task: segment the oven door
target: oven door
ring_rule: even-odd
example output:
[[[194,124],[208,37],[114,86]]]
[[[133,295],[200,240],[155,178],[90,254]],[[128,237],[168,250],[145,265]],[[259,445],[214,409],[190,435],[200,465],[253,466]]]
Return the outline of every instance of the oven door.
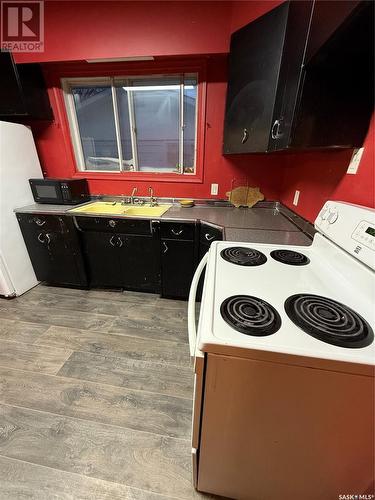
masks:
[[[30,184],[33,195],[35,202],[39,203],[60,204],[64,204],[63,196],[60,185],[60,181],[52,179],[30,179]]]

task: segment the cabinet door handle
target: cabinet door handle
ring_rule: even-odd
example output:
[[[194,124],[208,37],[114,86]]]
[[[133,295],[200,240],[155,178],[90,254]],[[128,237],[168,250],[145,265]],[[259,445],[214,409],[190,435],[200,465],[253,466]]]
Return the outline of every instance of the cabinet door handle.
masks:
[[[174,235],[178,236],[178,235],[182,234],[183,230],[184,229],[182,229],[178,231],[174,229],[171,230],[171,231]]]
[[[271,131],[271,135],[272,139],[278,139],[282,136],[281,135],[279,132],[280,126],[280,121],[276,119],[272,127]]]
[[[214,236],[213,236],[208,233],[206,233],[205,236],[206,240],[209,241],[213,240],[214,238]]]
[[[168,247],[165,241],[163,241],[164,249],[163,253],[165,254],[168,250]]]
[[[37,238],[40,243],[44,244],[46,241],[44,237],[43,236],[44,233],[39,233],[39,234]]]
[[[241,142],[243,144],[248,140],[249,136],[249,132],[247,128],[244,128],[243,131],[243,136]]]
[[[124,242],[123,241],[119,236],[117,239],[117,241],[118,245],[116,245],[120,248],[122,247]]]
[[[112,244],[110,245],[114,247],[115,245],[114,240],[115,236],[114,235],[110,238],[109,243]]]
[[[48,233],[44,236],[46,236],[47,244],[48,246],[50,243],[51,239],[49,234]]]

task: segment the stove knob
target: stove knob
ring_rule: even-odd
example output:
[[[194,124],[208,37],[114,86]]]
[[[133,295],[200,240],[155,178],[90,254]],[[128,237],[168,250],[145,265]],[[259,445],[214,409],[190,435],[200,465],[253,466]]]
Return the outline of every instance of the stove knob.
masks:
[[[328,215],[328,220],[329,224],[332,224],[336,222],[338,218],[338,212],[336,211],[334,212],[330,212],[329,217]]]
[[[324,207],[326,208],[323,208],[321,212],[320,217],[322,220],[326,220],[328,216],[328,208]]]
[[[112,226],[112,228],[116,226],[116,221],[112,220],[111,219],[108,223],[111,228]]]

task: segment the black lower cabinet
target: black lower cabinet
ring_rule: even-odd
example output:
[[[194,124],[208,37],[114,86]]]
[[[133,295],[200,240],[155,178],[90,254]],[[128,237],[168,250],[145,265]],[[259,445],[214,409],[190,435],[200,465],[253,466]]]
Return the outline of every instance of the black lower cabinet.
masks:
[[[77,233],[72,218],[60,216],[48,216],[24,214],[16,214],[36,276],[38,280],[54,284],[69,285],[87,287],[87,280],[83,258]]]
[[[154,292],[160,292],[160,265],[159,242],[157,238],[148,236],[126,235],[119,235],[119,242],[120,266],[124,287],[130,290],[134,290]]]
[[[200,228],[199,249],[199,262],[209,250],[211,245],[215,241],[221,241],[223,238],[223,233],[222,228],[216,226],[212,226],[201,222]],[[205,275],[205,270],[204,270],[199,281],[197,292],[197,300],[201,300]]]
[[[155,292],[160,292],[160,264],[158,239],[153,235],[131,235],[106,232],[87,231],[82,234],[84,248],[88,269],[90,286],[97,287],[117,287],[132,290]]]
[[[85,232],[82,236],[83,244],[89,279],[90,286],[97,287],[103,286],[104,287],[121,287],[121,275],[119,258],[118,254],[118,250],[115,245],[116,235],[110,233],[92,232]]]
[[[171,222],[131,219],[119,219],[33,214],[16,214],[38,280],[58,285],[122,288],[128,290],[158,293],[167,298],[187,299],[195,270],[199,261],[199,250],[202,256],[213,240],[221,237],[221,232],[210,226],[201,225],[201,235],[199,235],[199,224],[184,222]]]
[[[161,239],[161,269],[162,273],[161,282],[162,282],[161,293],[162,297],[171,298],[187,299],[189,292],[191,283],[196,266],[196,246],[194,241]]]

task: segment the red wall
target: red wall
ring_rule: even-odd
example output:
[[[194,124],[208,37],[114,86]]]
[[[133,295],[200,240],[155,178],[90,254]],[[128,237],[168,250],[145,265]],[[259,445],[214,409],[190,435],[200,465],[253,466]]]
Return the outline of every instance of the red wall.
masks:
[[[95,194],[127,194],[137,185],[139,194],[147,194],[147,187],[152,185],[157,195],[169,195],[179,197],[210,197],[210,183],[219,183],[219,197],[224,197],[231,186],[233,178],[248,179],[250,185],[260,186],[268,199],[277,199],[282,172],[280,168],[283,158],[279,156],[246,156],[226,158],[221,155],[223,122],[227,76],[226,57],[212,54],[228,53],[231,29],[235,29],[238,17],[245,19],[244,24],[278,2],[251,1],[247,2],[143,2],[109,1],[99,2],[71,1],[57,2],[46,0],[45,5],[45,52],[34,54],[17,54],[17,62],[47,62],[148,55],[177,56],[169,61],[183,60],[182,54],[211,56],[207,59],[206,112],[206,122],[203,126],[204,136],[199,153],[203,176],[193,182],[129,181],[108,176],[92,175],[89,181],[91,192]],[[66,139],[66,119],[56,75],[49,77],[49,64],[45,66],[50,97],[56,120],[53,124],[32,124],[45,176],[73,176],[75,170],[70,141]],[[59,77],[64,77],[64,64],[59,67]],[[130,67],[123,63],[123,73]]]
[[[241,28],[258,17],[281,4],[285,0],[270,0],[248,1],[243,1],[233,1],[232,4],[231,27],[231,33]]]
[[[167,196],[203,198],[210,197],[210,183],[219,183],[219,192],[217,197],[224,198],[226,193],[231,187],[233,178],[244,180],[248,179],[249,185],[260,187],[267,199],[278,200],[278,189],[280,185],[282,172],[281,166],[284,160],[283,155],[245,155],[225,157],[221,154],[224,116],[227,70],[227,57],[223,56],[211,56],[207,61],[206,76],[206,117],[203,147],[203,178],[190,182],[171,182],[159,181],[156,174],[154,181],[123,180],[117,175],[109,178],[108,174],[88,174],[90,189],[93,194],[129,194],[134,186],[138,186],[138,195],[147,195],[147,187],[152,185],[157,196]],[[66,121],[66,117],[61,95],[61,91],[58,87],[60,78],[71,73],[71,65],[53,65],[53,71],[48,65],[44,68],[55,117],[55,123],[32,124],[38,151],[45,175],[52,177],[71,177],[75,174],[74,160]],[[129,64],[117,64],[117,72],[125,74]],[[173,60],[169,64],[174,65]]]
[[[375,166],[374,161],[375,121],[374,115],[364,144],[364,152],[356,175],[346,174],[352,153],[352,150],[325,152],[316,152],[289,154],[285,158],[285,163],[283,167],[283,183],[280,193],[280,200],[285,204],[310,221],[314,221],[321,207],[327,199],[343,201],[375,208]],[[300,190],[299,203],[297,207],[292,205],[295,189]]]
[[[222,53],[227,52],[230,34],[229,27],[231,16],[231,2],[223,1],[215,2],[193,1],[61,1],[45,0],[45,51],[38,53],[21,53],[16,55],[16,62],[41,62],[123,57],[184,55]]]
[[[222,198],[230,187],[233,178],[249,178],[250,185],[260,186],[268,199],[279,199],[312,222],[321,206],[327,198],[374,206],[374,124],[370,131],[365,144],[365,152],[357,175],[347,175],[346,171],[352,151],[262,155],[223,157],[221,151],[227,72],[225,55],[229,49],[230,33],[279,4],[281,0],[218,2],[174,2],[54,1],[46,0],[45,52],[36,54],[17,54],[17,62],[45,62],[148,55],[177,56],[179,62],[183,55],[207,55],[206,117],[204,141],[201,145],[203,178],[192,183],[176,182],[147,182],[91,178],[90,187],[94,194],[128,194],[133,186],[137,186],[140,194],[146,194],[148,185],[153,186],[157,195],[169,195],[179,197],[210,197],[210,183],[220,183],[218,198]],[[58,80],[48,77],[50,95],[56,118],[56,123],[32,125],[44,171],[49,176],[74,176],[74,163],[69,142],[64,139],[65,115],[59,97]],[[291,205],[295,189],[301,192],[298,208]],[[64,76],[64,63],[60,68],[60,76]]]

